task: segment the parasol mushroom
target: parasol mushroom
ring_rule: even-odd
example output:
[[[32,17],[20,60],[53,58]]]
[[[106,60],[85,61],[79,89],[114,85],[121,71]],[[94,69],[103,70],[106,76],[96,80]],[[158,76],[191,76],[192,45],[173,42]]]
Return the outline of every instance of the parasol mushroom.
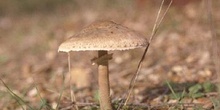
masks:
[[[101,110],[112,110],[110,94],[109,79],[108,60],[112,59],[112,54],[108,54],[108,51],[121,50],[126,50],[138,48],[145,47],[149,44],[146,38],[137,32],[127,28],[119,24],[115,23],[112,21],[97,21],[99,22],[95,22],[83,29],[78,33],[73,36],[64,42],[60,45],[58,51],[66,52],[75,51],[98,51],[98,58],[96,58],[92,59],[92,62],[97,64],[98,66],[98,72],[99,92],[100,96],[99,103],[100,101]]]

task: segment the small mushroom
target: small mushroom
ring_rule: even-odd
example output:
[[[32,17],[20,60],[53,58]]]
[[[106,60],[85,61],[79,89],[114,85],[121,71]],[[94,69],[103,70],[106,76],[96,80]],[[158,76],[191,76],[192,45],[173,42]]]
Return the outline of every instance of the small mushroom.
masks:
[[[92,62],[98,65],[98,73],[99,91],[100,97],[99,101],[100,101],[101,110],[112,110],[110,94],[109,79],[108,60],[112,59],[112,54],[108,54],[108,51],[119,50],[126,50],[138,48],[145,47],[149,44],[146,38],[140,34],[135,31],[131,30],[126,27],[122,26],[111,21],[99,21],[93,23],[76,34],[66,41],[62,43],[59,47],[58,51],[66,52],[75,51],[98,51],[98,58],[96,58],[92,59]]]

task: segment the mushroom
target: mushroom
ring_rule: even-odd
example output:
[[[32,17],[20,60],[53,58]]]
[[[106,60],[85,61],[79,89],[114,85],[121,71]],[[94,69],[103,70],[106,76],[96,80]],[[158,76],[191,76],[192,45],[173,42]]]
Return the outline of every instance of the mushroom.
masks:
[[[101,110],[112,110],[111,100],[110,95],[109,78],[108,61],[108,60],[112,59],[112,54],[108,54],[108,51],[119,50],[126,50],[138,48],[145,47],[149,44],[146,38],[137,32],[129,29],[126,27],[122,26],[119,24],[115,23],[112,21],[99,21],[93,23],[80,31],[80,32],[76,34],[60,45],[58,51],[66,52],[75,51],[98,51],[98,57],[93,59],[92,58],[92,62],[97,64],[98,66],[98,72],[99,92],[100,98],[99,100],[101,108]]]

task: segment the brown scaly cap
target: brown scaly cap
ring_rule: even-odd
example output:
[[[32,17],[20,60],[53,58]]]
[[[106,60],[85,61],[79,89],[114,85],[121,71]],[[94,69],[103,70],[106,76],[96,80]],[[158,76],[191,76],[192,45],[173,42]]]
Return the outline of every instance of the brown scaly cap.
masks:
[[[140,34],[135,31],[131,30],[126,27],[122,26],[111,21],[99,21],[93,23],[76,34],[60,45],[58,51],[68,52],[71,51],[86,51],[90,50],[91,51],[100,50],[104,50],[108,51],[113,50],[125,50],[143,47],[146,47],[148,44],[148,42],[146,38]]]

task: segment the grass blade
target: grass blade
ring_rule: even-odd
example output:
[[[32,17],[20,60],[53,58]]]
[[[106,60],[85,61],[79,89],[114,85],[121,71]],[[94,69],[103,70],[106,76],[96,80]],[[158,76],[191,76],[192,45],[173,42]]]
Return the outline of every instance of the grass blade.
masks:
[[[13,92],[11,89],[7,86],[7,84],[0,78],[1,81],[8,91],[9,93],[19,104],[22,107],[23,110],[25,110],[25,108],[22,106],[22,103],[27,106],[30,110],[36,110],[26,103],[23,99]],[[21,102],[23,102],[21,103]]]

